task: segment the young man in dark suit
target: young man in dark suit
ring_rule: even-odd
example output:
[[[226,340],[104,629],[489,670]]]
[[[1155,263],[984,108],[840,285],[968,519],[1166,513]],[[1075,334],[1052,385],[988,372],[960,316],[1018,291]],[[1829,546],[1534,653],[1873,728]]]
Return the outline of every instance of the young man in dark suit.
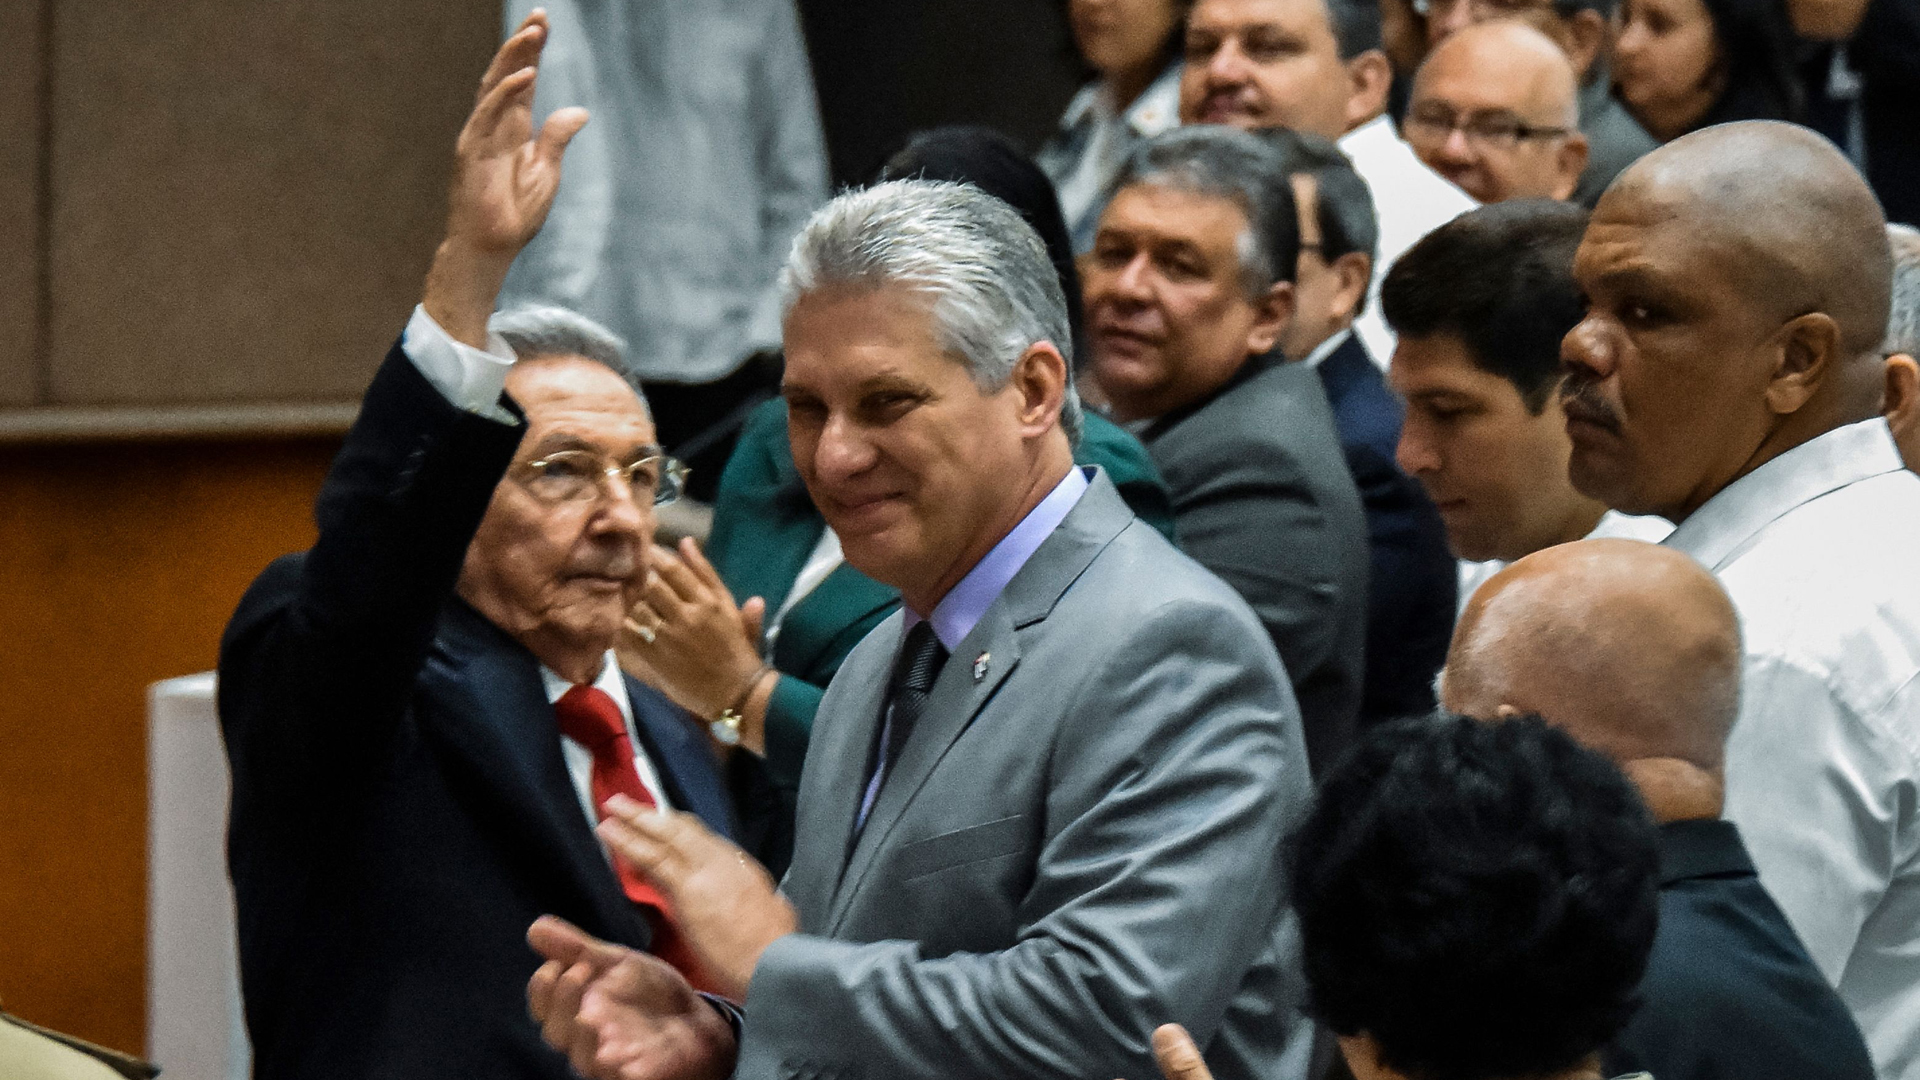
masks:
[[[275,561],[248,590],[222,639],[218,704],[233,780],[229,858],[237,897],[243,989],[256,1078],[568,1077],[566,1058],[545,1046],[524,1008],[523,987],[537,965],[522,936],[538,913],[560,910],[608,937],[660,953],[701,977],[676,933],[677,915],[644,881],[618,876],[593,832],[598,805],[613,792],[690,811],[724,831],[733,817],[714,757],[681,711],[613,666],[609,647],[647,573],[653,506],[677,493],[677,473],[656,445],[651,417],[592,327],[556,314],[518,322],[519,361],[487,327],[502,275],[547,212],[564,146],[586,115],[563,109],[532,139],[530,104],[546,19],[537,13],[498,52],[458,146],[448,228],[412,322],[377,374],[316,505],[320,536],[311,551]]]
[[[1386,384],[1381,367],[1352,328],[1366,302],[1379,236],[1371,192],[1335,144],[1307,133],[1277,127],[1259,133],[1281,155],[1294,197],[1301,240],[1295,275],[1296,311],[1280,341],[1288,358],[1315,370],[1325,391],[1348,468],[1359,491],[1367,520],[1370,563],[1366,659],[1361,715],[1363,725],[1423,713],[1434,708],[1433,679],[1443,663],[1457,608],[1457,564],[1447,545],[1445,527],[1427,494],[1394,462],[1406,407]]]

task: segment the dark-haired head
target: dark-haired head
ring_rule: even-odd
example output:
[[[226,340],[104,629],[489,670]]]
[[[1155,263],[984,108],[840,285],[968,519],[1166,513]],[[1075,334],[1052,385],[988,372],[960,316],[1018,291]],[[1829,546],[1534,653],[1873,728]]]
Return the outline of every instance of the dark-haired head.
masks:
[[[1301,360],[1351,323],[1364,310],[1378,243],[1378,225],[1371,191],[1338,145],[1317,135],[1284,128],[1268,128],[1257,133],[1278,153],[1283,171],[1288,175],[1299,219],[1300,249],[1296,269],[1297,309],[1281,342],[1286,355]]]
[[[1011,206],[1039,235],[1058,275],[1066,301],[1076,357],[1085,358],[1082,295],[1069,234],[1053,185],[1042,170],[1012,140],[985,126],[951,125],[918,132],[882,166],[877,181],[914,178],[969,183]]]
[[[1537,416],[1561,380],[1560,349],[1562,339],[1579,322],[1585,308],[1572,274],[1573,261],[1589,216],[1578,206],[1546,200],[1516,200],[1475,209],[1434,230],[1408,250],[1389,271],[1382,286],[1383,313],[1390,326],[1402,337],[1452,336],[1462,342],[1476,366],[1510,381]]]
[[[1620,98],[1641,124],[1661,142],[1708,125],[1744,119],[1800,120],[1804,112],[1804,95],[1795,69],[1796,43],[1783,5],[1771,0],[1625,0],[1623,23],[1615,51],[1614,73]]]
[[[1291,855],[1293,901],[1300,918],[1311,1012],[1338,1035],[1361,1080],[1387,1071],[1410,1080],[1487,1080],[1554,1076],[1584,1065],[1631,1017],[1657,920],[1655,827],[1628,780],[1609,761],[1534,717],[1488,723],[1442,714],[1374,729],[1323,781],[1315,808],[1296,837]]]

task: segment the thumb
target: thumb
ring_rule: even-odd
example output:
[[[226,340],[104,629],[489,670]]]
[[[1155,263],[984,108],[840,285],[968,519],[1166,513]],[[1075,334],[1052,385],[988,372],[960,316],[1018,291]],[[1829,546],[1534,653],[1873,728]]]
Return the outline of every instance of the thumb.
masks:
[[[587,109],[575,106],[557,110],[547,117],[538,135],[536,153],[541,159],[557,167],[567,145],[589,120]]]
[[[763,597],[756,596],[750,598],[741,606],[740,611],[746,632],[750,641],[757,649],[761,644],[766,605]]]
[[[1165,1080],[1212,1080],[1212,1076],[1193,1041],[1185,1029],[1177,1024],[1165,1024],[1154,1031],[1152,1041],[1155,1056]]]

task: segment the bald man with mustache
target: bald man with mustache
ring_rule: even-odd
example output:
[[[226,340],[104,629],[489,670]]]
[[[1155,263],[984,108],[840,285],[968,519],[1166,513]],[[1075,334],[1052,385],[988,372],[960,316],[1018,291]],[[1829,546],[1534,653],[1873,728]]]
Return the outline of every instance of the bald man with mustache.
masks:
[[[1738,826],[1722,819],[1726,744],[1741,706],[1742,645],[1734,604],[1709,572],[1678,551],[1633,540],[1595,539],[1548,548],[1517,561],[1485,583],[1465,606],[1441,685],[1446,709],[1486,719],[1536,714],[1622,766],[1661,826],[1660,926],[1640,989],[1643,1005],[1604,1057],[1606,1076],[1646,1070],[1662,1080],[1766,1080],[1871,1080],[1874,1071],[1860,1032],[1755,874]]]
[[[1726,757],[1726,817],[1739,824],[1760,874],[1823,973],[1855,1014],[1882,1077],[1920,1077],[1920,578],[1912,558],[1920,527],[1920,478],[1905,470],[1882,410],[1891,263],[1882,212],[1863,179],[1830,143],[1805,128],[1749,121],[1712,127],[1671,142],[1628,169],[1602,197],[1576,256],[1575,277],[1590,301],[1586,317],[1564,340],[1562,398],[1573,448],[1568,470],[1576,488],[1622,512],[1664,516],[1678,525],[1666,544],[1711,569],[1731,596],[1744,629],[1743,702]]]

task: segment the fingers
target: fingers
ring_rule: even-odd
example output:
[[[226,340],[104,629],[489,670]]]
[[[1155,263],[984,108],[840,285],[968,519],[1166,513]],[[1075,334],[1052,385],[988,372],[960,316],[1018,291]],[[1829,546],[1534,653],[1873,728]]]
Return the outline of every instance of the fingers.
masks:
[[[729,606],[733,606],[730,592],[717,571],[705,557],[698,544],[692,537],[683,537],[679,544],[679,551],[684,561],[706,585],[710,591],[725,597]]]
[[[767,602],[761,597],[750,597],[741,607],[740,612],[744,629],[750,643],[759,647],[763,641],[763,631]]]
[[[538,56],[549,29],[546,13],[543,9],[535,9],[500,47],[483,76],[476,94],[476,103],[485,99],[489,94],[509,73],[531,65]]]
[[[660,548],[657,552],[655,580],[663,594],[683,604],[696,604],[712,595],[712,590],[701,576],[693,570],[680,554]],[[655,595],[654,585],[649,583],[649,599]]]
[[[552,1013],[552,998],[556,984],[568,966],[559,961],[549,960],[541,966],[529,982],[527,994],[530,1014],[535,1021],[543,1025]]]
[[[1212,1080],[1212,1076],[1195,1044],[1185,1029],[1177,1024],[1166,1024],[1156,1029],[1151,1038],[1155,1056],[1165,1080]]]
[[[584,108],[575,106],[560,109],[550,114],[543,124],[536,143],[536,155],[542,160],[557,168],[566,147],[588,121],[590,113]]]
[[[518,139],[511,138],[518,132],[507,129],[510,114],[519,109],[527,110],[529,124],[533,88],[537,73],[535,67],[523,66],[505,76],[481,99],[467,122],[466,136],[485,142],[491,142],[504,135],[514,144],[524,141],[524,134]]]
[[[631,954],[626,948],[592,937],[565,920],[551,915],[544,915],[528,928],[528,941],[535,951],[547,959],[568,966],[584,961],[604,970]]]

